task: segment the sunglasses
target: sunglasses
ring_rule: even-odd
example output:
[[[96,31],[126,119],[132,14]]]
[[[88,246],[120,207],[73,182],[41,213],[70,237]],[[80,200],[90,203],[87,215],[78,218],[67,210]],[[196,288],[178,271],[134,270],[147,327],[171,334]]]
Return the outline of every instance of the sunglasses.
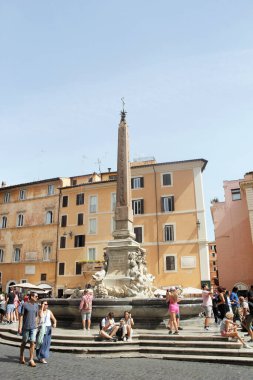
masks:
[[[44,306],[48,306],[48,304],[46,303],[43,304]]]

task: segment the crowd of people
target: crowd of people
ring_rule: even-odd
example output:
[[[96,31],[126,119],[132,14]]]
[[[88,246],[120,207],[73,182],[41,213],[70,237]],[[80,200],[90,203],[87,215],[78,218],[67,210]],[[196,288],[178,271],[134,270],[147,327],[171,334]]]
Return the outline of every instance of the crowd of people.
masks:
[[[18,332],[22,337],[22,341],[20,349],[20,363],[24,365],[25,361],[24,351],[27,343],[29,343],[29,360],[28,364],[32,367],[36,366],[34,356],[36,355],[38,362],[46,364],[49,355],[52,331],[52,327],[56,327],[57,322],[54,315],[48,308],[48,304],[45,299],[39,304],[38,293],[32,292],[28,295],[23,295],[17,292],[11,287],[9,293],[4,296],[0,294],[0,323],[7,324],[18,323]],[[237,340],[241,343],[243,347],[251,348],[247,343],[253,341],[253,329],[252,325],[253,317],[253,284],[246,296],[238,295],[238,288],[234,287],[231,292],[220,286],[213,290],[209,289],[206,283],[202,287],[202,292],[204,323],[204,331],[209,331],[211,322],[213,317],[220,330],[220,334],[224,337],[232,338]],[[129,311],[125,311],[119,321],[115,323],[114,312],[109,312],[101,321],[99,327],[99,335],[101,339],[112,341],[131,341],[133,332],[134,321]],[[167,327],[170,334],[178,335],[180,330],[184,330],[179,326],[180,321],[179,304],[182,298],[180,288],[172,287],[166,291],[166,299],[169,317]],[[89,285],[83,293],[79,307],[83,330],[89,333],[91,328],[92,305],[93,299],[93,291]],[[246,343],[238,331],[239,328],[245,329],[250,339]]]
[[[126,311],[122,317],[119,322],[115,322],[114,317],[114,312],[109,312],[101,321],[99,327],[99,334],[101,339],[105,339],[111,341],[122,341],[131,340],[133,331],[134,321],[132,317],[130,312]],[[91,327],[92,304],[93,298],[93,293],[92,288],[88,286],[84,291],[80,302],[79,309],[81,314],[82,324],[83,330],[89,332]]]
[[[213,316],[216,324],[220,326],[220,332],[222,336],[227,337],[234,338],[240,341],[245,348],[252,348],[247,343],[249,342],[253,343],[253,329],[252,325],[253,317],[253,284],[247,293],[247,297],[238,296],[238,287],[234,287],[231,292],[223,287],[219,286],[213,290],[208,289],[207,283],[202,285],[202,293],[204,316],[204,330],[209,332],[210,328],[211,318]],[[241,337],[238,332],[239,327],[245,330],[250,339],[246,342]]]
[[[19,358],[21,365],[26,363],[24,352],[27,343],[29,343],[29,359],[28,364],[32,367],[36,367],[36,364],[34,360],[35,353],[38,361],[43,364],[47,364],[47,360],[49,355],[52,331],[52,327],[56,327],[57,322],[52,312],[48,308],[48,302],[43,300],[39,305],[38,293],[34,292],[30,292],[29,295],[23,295],[15,291],[13,287],[11,287],[9,293],[4,296],[0,295],[0,323],[5,324],[9,324],[18,323],[18,334],[22,336],[22,340],[20,350],[20,358]]]

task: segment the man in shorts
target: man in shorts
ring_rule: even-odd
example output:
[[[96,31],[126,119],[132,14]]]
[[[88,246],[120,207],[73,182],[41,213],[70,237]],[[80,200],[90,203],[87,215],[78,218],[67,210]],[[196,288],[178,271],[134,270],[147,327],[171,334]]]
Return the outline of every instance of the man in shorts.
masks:
[[[202,306],[204,310],[205,314],[204,329],[205,331],[209,331],[210,317],[211,319],[212,313],[212,294],[213,294],[208,288],[207,284],[203,284],[202,287],[202,299],[203,301]]]
[[[29,302],[23,303],[20,314],[19,319],[18,333],[22,335],[22,341],[20,349],[20,363],[25,364],[24,350],[27,342],[30,342],[29,366],[36,367],[34,360],[34,351],[36,339],[37,329],[38,307],[37,300],[38,302],[38,294],[31,291]]]
[[[10,287],[10,290],[6,297],[6,313],[7,321],[10,325],[11,324],[13,323],[15,307],[14,302],[15,297],[14,288],[12,287]]]

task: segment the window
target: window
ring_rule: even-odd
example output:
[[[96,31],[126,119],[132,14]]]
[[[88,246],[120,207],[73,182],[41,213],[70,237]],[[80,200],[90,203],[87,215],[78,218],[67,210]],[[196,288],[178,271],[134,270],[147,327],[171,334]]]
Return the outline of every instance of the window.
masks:
[[[97,211],[97,196],[90,196],[90,205],[89,209],[90,213],[96,213]]]
[[[50,184],[52,185],[48,185],[48,195],[53,195],[54,193],[54,185]]]
[[[171,186],[172,184],[172,182],[171,173],[164,173],[166,174],[162,174],[162,185],[165,186]]]
[[[144,242],[143,241],[143,228],[141,227],[134,227],[134,232],[136,236],[135,240],[140,243]]]
[[[76,262],[75,274],[77,275],[81,275],[82,273],[82,264],[78,262]]]
[[[24,215],[22,214],[18,214],[17,219],[17,227],[20,227],[24,225]]]
[[[25,200],[26,198],[26,190],[20,190],[19,195],[19,200]]]
[[[115,211],[116,205],[116,193],[111,193],[111,210],[114,211]]]
[[[167,196],[165,197],[161,197],[161,211],[164,212],[169,212],[174,211],[174,196]]]
[[[241,198],[241,194],[240,189],[231,189],[232,199],[233,201],[240,200]]]
[[[96,234],[97,232],[97,220],[94,218],[90,219],[89,220],[89,234]]]
[[[6,228],[7,226],[7,217],[6,216],[2,216],[1,224],[1,228]]]
[[[67,225],[67,215],[62,215],[61,218],[61,227],[66,227]]]
[[[0,272],[0,283],[2,283],[2,272]],[[1,291],[2,293],[2,290]]]
[[[215,253],[212,253],[212,256],[215,257]]]
[[[10,201],[10,193],[8,192],[7,191],[4,195],[4,203],[9,203]]]
[[[215,271],[218,269],[215,267],[212,269]]]
[[[111,220],[111,232],[114,232],[116,229],[116,221],[114,215]]]
[[[165,225],[164,230],[164,240],[167,241],[174,241],[174,225]]]
[[[77,224],[79,225],[83,225],[84,223],[84,214],[83,213],[79,213],[78,216]]]
[[[73,186],[77,185],[77,180],[76,179],[72,179],[71,182],[72,187]]]
[[[0,262],[4,262],[4,251],[1,247],[0,252]]]
[[[213,265],[215,266],[216,265],[216,261],[213,261]]]
[[[143,188],[144,186],[144,178],[142,177],[134,177],[136,178],[132,178],[131,181],[131,187],[132,189]]]
[[[109,175],[109,180],[117,180],[117,175]]]
[[[177,268],[176,255],[165,255],[164,258],[164,268],[165,272],[173,272],[177,271]]]
[[[80,205],[84,204],[84,193],[79,193],[81,194],[77,194],[76,197],[76,205]]]
[[[44,245],[43,252],[43,261],[50,261],[51,255],[51,247],[50,245],[46,245],[45,247]]]
[[[143,214],[144,212],[144,200],[142,199],[138,199],[140,200],[133,200],[132,203],[133,213],[134,215]]]
[[[91,261],[95,261],[96,259],[96,248],[88,248],[88,260]]]
[[[13,254],[13,262],[20,262],[20,248],[15,248]]]
[[[75,242],[74,246],[77,247],[84,247],[85,245],[85,235],[76,235],[75,238]]]
[[[52,224],[53,222],[53,212],[51,211],[47,211],[46,216],[46,224]]]
[[[45,273],[41,273],[40,281],[41,280],[42,281],[46,281],[47,279],[47,274]]]
[[[59,263],[58,270],[58,275],[64,275],[65,273],[65,263]]]
[[[65,289],[59,288],[61,289],[57,289],[57,298],[63,298],[64,290]]]
[[[62,207],[68,207],[68,196],[63,196],[62,201]]]
[[[65,236],[61,236],[60,241],[60,248],[65,248],[66,246],[66,237]]]

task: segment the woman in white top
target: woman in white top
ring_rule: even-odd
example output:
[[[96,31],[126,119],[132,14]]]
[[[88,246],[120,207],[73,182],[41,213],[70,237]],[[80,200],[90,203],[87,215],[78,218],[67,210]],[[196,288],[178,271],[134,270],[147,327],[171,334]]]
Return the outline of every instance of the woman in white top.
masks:
[[[57,322],[52,312],[48,309],[48,305],[47,301],[43,301],[39,313],[40,326],[39,331],[37,336],[36,353],[37,359],[38,359],[40,363],[47,364],[46,360],[49,356],[49,352],[50,348],[52,331],[52,326],[55,327]]]

